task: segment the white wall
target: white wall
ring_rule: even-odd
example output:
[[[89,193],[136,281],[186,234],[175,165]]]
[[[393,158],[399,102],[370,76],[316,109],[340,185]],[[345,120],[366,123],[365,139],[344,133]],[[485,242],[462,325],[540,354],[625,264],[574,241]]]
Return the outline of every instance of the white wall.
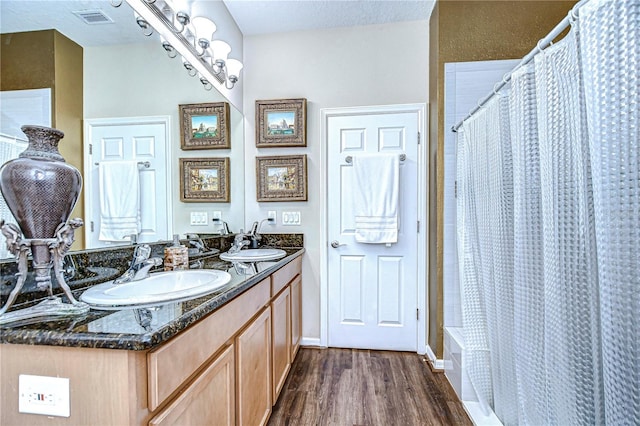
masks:
[[[190,226],[190,211],[207,211],[210,219],[214,210],[222,211],[223,220],[228,221],[232,230],[236,231],[244,224],[244,152],[243,117],[239,111],[231,106],[231,149],[184,151],[180,149],[180,136],[178,104],[187,104],[226,101],[216,90],[206,91],[197,78],[188,76],[179,57],[172,59],[168,58],[159,43],[130,44],[122,46],[84,47],[84,119],[167,115],[171,117],[171,154],[173,167],[171,177],[173,200],[173,233],[184,234],[188,232],[209,233],[217,229],[212,221],[208,226]],[[227,157],[231,158],[231,203],[184,203],[179,200],[179,158],[206,157]]]
[[[321,241],[322,237],[320,227],[322,218],[321,201],[324,195],[320,193],[321,137],[320,112],[322,108],[381,105],[428,102],[428,20],[411,22],[252,36],[244,37],[244,94],[243,99],[245,118],[245,182],[246,186],[245,215],[248,222],[265,218],[269,209],[278,211],[278,226],[263,226],[262,232],[304,232],[306,252],[303,261],[303,337],[309,340],[320,339],[320,276],[325,273],[320,269]],[[307,148],[255,148],[255,100],[304,98],[308,100],[307,129]],[[256,195],[255,156],[308,154],[308,202],[257,203]],[[279,225],[282,210],[301,211],[302,223],[300,227]]]

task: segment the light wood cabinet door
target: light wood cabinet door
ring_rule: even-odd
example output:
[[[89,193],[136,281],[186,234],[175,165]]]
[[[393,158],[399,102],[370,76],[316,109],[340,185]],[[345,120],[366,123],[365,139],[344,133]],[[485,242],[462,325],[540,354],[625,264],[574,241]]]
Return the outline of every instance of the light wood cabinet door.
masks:
[[[208,359],[217,352],[245,326],[270,300],[270,279],[266,278],[262,281],[241,295],[164,344],[150,351],[147,356],[148,360],[148,393],[149,409],[154,411],[161,405],[195,373],[199,370]]]
[[[243,426],[265,425],[271,412],[272,400],[271,375],[271,310],[268,306],[258,317],[249,324],[247,328],[238,335],[236,339],[237,382],[237,424]]]
[[[230,345],[197,377],[193,383],[189,386],[167,407],[157,415],[149,422],[150,426],[187,425],[207,424],[214,425],[235,425],[235,391],[234,346]]]
[[[287,286],[271,303],[272,317],[272,350],[273,404],[277,401],[278,396],[284,384],[291,365],[291,320],[290,297],[290,287]]]
[[[290,362],[293,363],[300,345],[302,332],[302,314],[301,310],[302,302],[302,282],[301,275],[298,275],[292,282],[290,286],[291,296],[291,351]]]

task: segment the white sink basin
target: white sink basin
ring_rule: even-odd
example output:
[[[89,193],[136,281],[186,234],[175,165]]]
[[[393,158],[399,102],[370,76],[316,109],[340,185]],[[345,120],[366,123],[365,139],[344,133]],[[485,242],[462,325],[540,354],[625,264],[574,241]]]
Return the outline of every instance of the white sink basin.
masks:
[[[151,274],[148,278],[116,285],[110,282],[94,286],[85,291],[80,297],[82,301],[94,307],[134,306],[138,307],[154,305],[175,301],[186,300],[202,296],[226,285],[231,279],[230,274],[224,271],[216,270],[182,270],[176,271],[162,272]]]
[[[279,249],[275,249],[266,248],[262,249],[245,249],[233,254],[226,252],[219,255],[220,259],[231,262],[260,262],[274,260],[282,258],[286,256],[286,251]]]

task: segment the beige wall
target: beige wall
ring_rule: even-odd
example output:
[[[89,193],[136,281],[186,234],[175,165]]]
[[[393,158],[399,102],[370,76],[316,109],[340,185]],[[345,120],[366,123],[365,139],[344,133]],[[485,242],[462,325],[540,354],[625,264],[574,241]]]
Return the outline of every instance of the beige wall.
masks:
[[[52,123],[53,127],[65,131],[65,136],[59,147],[60,152],[67,162],[75,166],[84,176],[83,167],[83,133],[82,129],[83,121],[83,48],[60,33],[54,30],[55,55],[54,59],[55,79],[55,87],[53,91],[54,106],[53,107],[54,115]],[[85,187],[71,215],[71,218],[84,218],[84,197]],[[72,249],[83,248],[86,227],[82,227],[76,231],[76,241]]]
[[[323,195],[320,191],[321,163],[321,109],[326,108],[415,103],[426,103],[428,98],[428,21],[416,21],[402,23],[286,33],[245,37],[244,51],[245,61],[244,109],[246,121],[245,133],[246,195],[246,222],[267,218],[268,210],[278,210],[278,223],[283,210],[301,211],[302,226],[264,226],[263,232],[304,232],[306,251],[303,262],[303,337],[312,341],[320,338],[320,276],[326,272],[321,270],[320,260],[322,249],[320,228],[324,213],[320,210]],[[303,98],[308,99],[307,124],[307,148],[255,149],[255,100]],[[255,156],[285,155],[308,154],[308,202],[257,203],[256,198]]]
[[[4,91],[46,88],[52,88],[54,84],[55,73],[53,72],[54,56],[54,30],[4,34],[0,35],[1,45],[0,53],[1,57],[0,68],[0,89]]]
[[[430,203],[431,235],[429,243],[430,260],[429,285],[430,319],[429,345],[439,359],[443,354],[443,305],[442,300],[443,254],[444,130],[444,97],[444,63],[451,62],[508,59],[517,59],[523,57],[565,17],[576,1],[472,1],[440,0],[436,4],[430,20],[430,83],[430,168],[431,172],[430,187]]]

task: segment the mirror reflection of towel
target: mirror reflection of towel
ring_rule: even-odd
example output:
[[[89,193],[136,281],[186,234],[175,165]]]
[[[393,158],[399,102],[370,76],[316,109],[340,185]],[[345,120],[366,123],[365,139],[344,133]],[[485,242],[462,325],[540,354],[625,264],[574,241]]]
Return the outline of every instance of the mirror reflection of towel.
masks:
[[[353,160],[355,191],[354,202],[355,224],[355,242],[375,244],[386,244],[397,243],[398,237],[398,205],[399,183],[399,155],[395,154],[365,154],[354,156]]]
[[[139,234],[141,225],[140,216],[139,172],[137,161],[110,161],[99,163],[100,213],[100,222],[99,241],[122,241],[126,235]]]

